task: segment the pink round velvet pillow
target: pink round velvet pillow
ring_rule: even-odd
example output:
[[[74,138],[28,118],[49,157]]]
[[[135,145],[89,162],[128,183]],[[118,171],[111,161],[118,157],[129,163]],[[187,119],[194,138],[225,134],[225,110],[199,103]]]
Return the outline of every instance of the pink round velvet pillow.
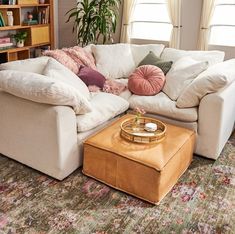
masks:
[[[137,95],[145,96],[149,96],[154,95],[160,92],[162,89],[164,85],[165,81],[165,76],[162,70],[159,68],[155,66],[151,65],[145,65],[138,67],[130,76],[128,82],[128,87],[131,92]]]

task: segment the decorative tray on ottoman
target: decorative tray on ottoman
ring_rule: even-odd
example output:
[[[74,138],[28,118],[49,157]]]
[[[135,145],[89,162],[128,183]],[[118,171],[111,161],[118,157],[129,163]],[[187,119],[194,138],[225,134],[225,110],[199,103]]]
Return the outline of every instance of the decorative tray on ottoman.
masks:
[[[120,135],[125,139],[132,142],[139,143],[157,143],[161,141],[162,141],[165,136],[166,132],[166,125],[162,122],[153,118],[145,117],[141,117],[136,121],[135,117],[131,118],[129,118],[125,120],[121,123],[121,128]],[[153,131],[147,131],[145,127],[147,123],[152,123],[157,125],[157,130]]]

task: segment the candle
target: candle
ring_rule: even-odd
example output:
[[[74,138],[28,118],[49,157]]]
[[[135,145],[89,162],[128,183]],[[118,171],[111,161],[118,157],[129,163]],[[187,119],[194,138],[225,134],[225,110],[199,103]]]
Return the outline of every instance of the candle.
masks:
[[[157,125],[154,123],[146,123],[144,128],[147,132],[148,131],[152,132],[157,130]]]

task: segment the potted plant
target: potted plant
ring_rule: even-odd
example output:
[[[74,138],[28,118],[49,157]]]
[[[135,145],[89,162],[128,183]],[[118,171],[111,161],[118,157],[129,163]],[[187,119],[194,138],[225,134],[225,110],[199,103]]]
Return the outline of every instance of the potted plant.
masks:
[[[19,31],[21,32],[17,32],[14,36],[13,34],[13,38],[14,38],[16,42],[16,46],[19,47],[24,47],[24,43],[26,38],[27,38],[27,32],[25,31]]]
[[[77,0],[77,6],[66,13],[68,16],[68,20],[65,22],[69,22],[72,18],[74,21],[73,32],[77,32],[77,39],[78,43],[84,46],[90,43],[97,44],[100,39],[102,39],[103,44],[108,40],[113,42],[113,34],[116,30],[117,18],[119,12],[118,11],[120,6],[121,0]]]

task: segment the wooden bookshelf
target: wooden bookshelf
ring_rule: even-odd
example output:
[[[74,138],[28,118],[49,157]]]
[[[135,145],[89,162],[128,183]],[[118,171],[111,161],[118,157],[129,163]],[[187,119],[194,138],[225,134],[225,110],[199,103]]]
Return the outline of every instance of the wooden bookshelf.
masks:
[[[25,41],[25,46],[21,48],[14,47],[6,49],[0,49],[0,63],[22,59],[26,59],[32,57],[34,50],[43,47],[47,46],[52,49],[54,49],[54,14],[53,10],[54,6],[54,0],[46,0],[44,4],[35,3],[40,1],[33,0],[26,0],[27,4],[5,5],[0,5],[0,11],[3,17],[6,26],[0,26],[0,37],[5,37],[9,35],[12,35],[19,31],[27,31],[27,37]],[[47,13],[45,22],[39,22],[36,24],[30,25],[26,25],[24,21],[27,19],[27,12],[32,12],[35,20],[39,20],[39,15],[45,12]],[[13,26],[7,26],[7,11],[13,11],[14,22]]]

